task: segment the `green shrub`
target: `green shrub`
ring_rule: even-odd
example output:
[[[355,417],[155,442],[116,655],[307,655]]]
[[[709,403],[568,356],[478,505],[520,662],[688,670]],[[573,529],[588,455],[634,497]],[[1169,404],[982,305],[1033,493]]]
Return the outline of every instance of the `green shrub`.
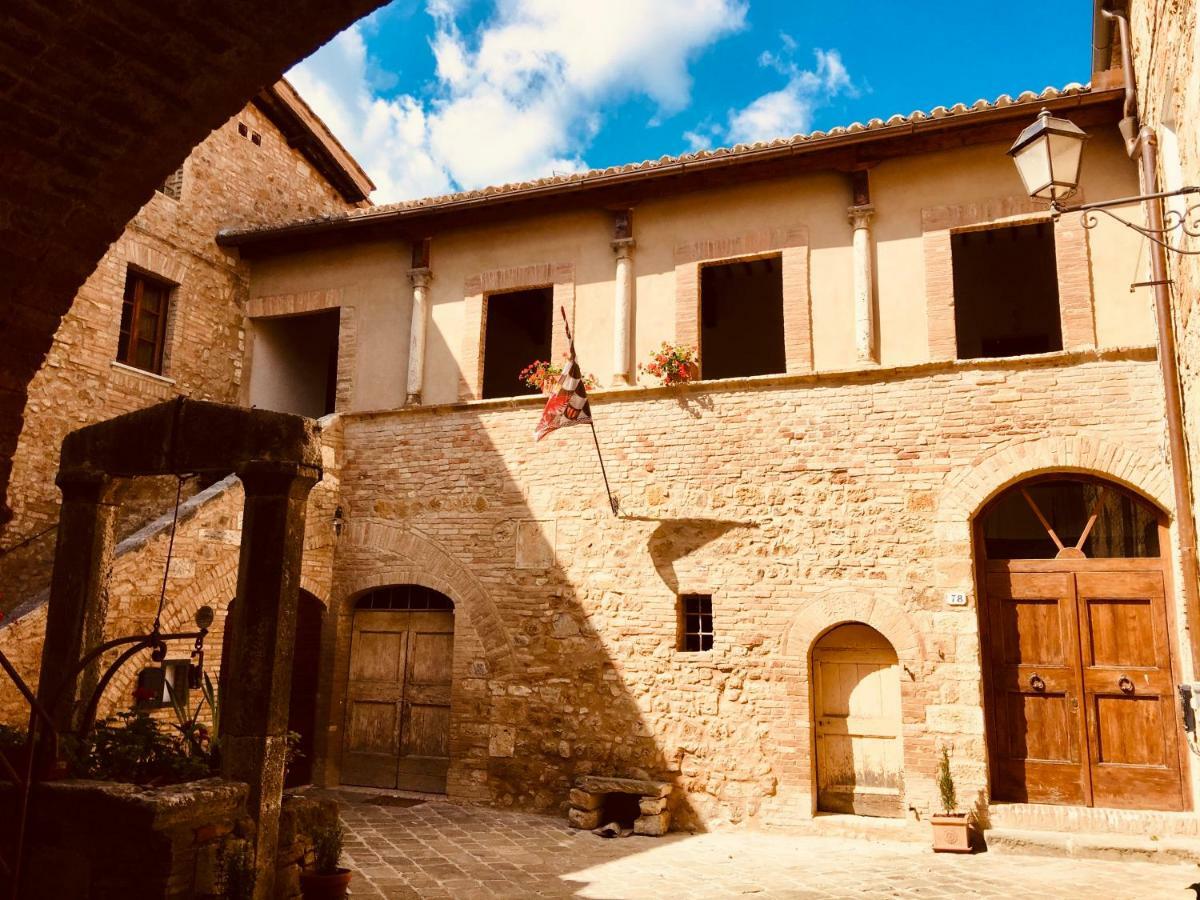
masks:
[[[335,874],[338,869],[343,849],[344,831],[339,821],[330,825],[319,827],[313,831],[314,854],[314,868],[316,873],[323,875]]]
[[[71,774],[77,777],[119,782],[154,785],[177,783],[208,777],[212,772],[211,756],[203,747],[191,742],[183,735],[173,734],[143,711],[120,712],[114,717],[97,723],[93,730],[82,739],[64,741],[64,748]]]
[[[27,734],[25,730],[8,725],[0,724],[0,752],[9,751],[15,751],[23,749],[26,741]]]
[[[939,763],[937,781],[944,813],[949,816],[954,813],[957,806],[955,783],[950,768],[950,756],[948,748],[943,746]]]
[[[223,900],[252,900],[256,876],[249,848],[245,840],[227,844],[221,855],[220,866],[220,881],[219,886]]]

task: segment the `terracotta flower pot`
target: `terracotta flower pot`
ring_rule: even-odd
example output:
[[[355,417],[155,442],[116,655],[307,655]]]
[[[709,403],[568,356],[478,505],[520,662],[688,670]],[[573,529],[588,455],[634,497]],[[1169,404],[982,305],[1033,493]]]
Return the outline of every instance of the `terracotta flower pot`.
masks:
[[[307,900],[341,900],[346,897],[348,888],[352,875],[351,869],[339,868],[334,874],[301,873],[300,878],[301,896]]]
[[[964,814],[951,814],[949,815],[935,815],[931,817],[933,832],[933,848],[935,852],[947,852],[970,853],[972,849],[971,844],[971,821],[969,816]]]

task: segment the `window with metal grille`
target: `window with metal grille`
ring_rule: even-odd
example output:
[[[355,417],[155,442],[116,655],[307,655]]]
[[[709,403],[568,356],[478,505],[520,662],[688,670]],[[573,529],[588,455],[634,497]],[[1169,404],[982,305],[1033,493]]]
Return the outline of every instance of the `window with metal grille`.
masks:
[[[356,603],[356,610],[418,611],[436,611],[440,610],[453,611],[454,607],[453,603],[449,598],[437,591],[420,585],[408,584],[404,585],[394,585],[376,589],[362,596]]]
[[[712,596],[708,594],[684,594],[679,597],[680,631],[679,650],[687,652],[696,652],[712,650],[714,634],[712,607]]]
[[[161,193],[177,201],[181,199],[183,176],[183,167],[181,166],[164,181],[165,182],[156,189]]]
[[[118,362],[158,374],[162,374],[167,322],[172,285],[130,269],[127,274],[121,318],[117,357]]]

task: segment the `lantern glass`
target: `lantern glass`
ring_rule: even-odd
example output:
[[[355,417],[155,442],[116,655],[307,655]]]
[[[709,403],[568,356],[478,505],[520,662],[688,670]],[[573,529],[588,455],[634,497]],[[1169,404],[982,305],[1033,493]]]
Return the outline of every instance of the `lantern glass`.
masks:
[[[1052,199],[1042,194],[1052,182],[1049,143],[1047,136],[1043,135],[1012,154],[1028,195],[1035,198]]]
[[[1068,120],[1053,117],[1044,108],[1036,121],[1022,132],[1008,153],[1013,158],[1028,195],[1032,198],[1056,202],[1074,195],[1078,189],[1083,147],[1088,135]]]

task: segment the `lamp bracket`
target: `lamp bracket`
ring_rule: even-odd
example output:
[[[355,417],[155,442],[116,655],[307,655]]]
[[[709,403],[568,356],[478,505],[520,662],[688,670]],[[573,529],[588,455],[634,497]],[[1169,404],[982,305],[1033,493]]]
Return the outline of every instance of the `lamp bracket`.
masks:
[[[1200,186],[1186,186],[1177,190],[1089,203],[1074,207],[1066,207],[1056,204],[1050,205],[1055,219],[1066,213],[1080,213],[1080,222],[1086,230],[1094,229],[1101,222],[1097,212],[1137,232],[1149,240],[1172,252],[1183,255],[1200,255],[1200,249],[1186,250],[1171,244],[1168,239],[1174,232],[1200,239],[1200,203],[1189,204],[1184,210],[1166,209],[1163,214],[1163,228],[1155,229],[1128,221],[1110,210],[1115,207],[1185,195],[1200,193]]]

